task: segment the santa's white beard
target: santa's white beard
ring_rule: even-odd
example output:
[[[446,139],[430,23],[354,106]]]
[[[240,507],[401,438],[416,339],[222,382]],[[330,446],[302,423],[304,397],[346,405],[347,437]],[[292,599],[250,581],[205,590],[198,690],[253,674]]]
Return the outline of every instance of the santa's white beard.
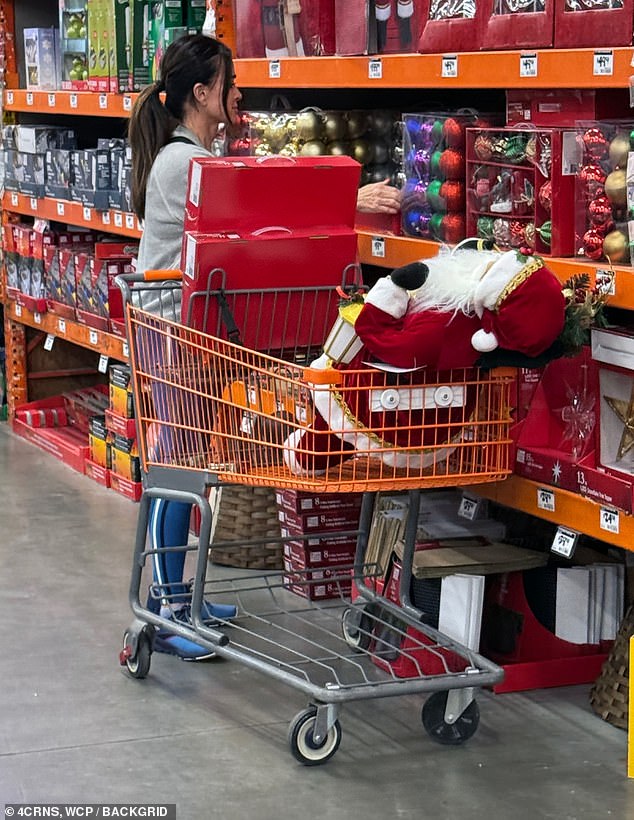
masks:
[[[422,312],[428,310],[451,313],[462,312],[467,315],[475,313],[474,304],[474,294],[477,286],[490,263],[499,258],[499,253],[473,250],[465,250],[452,255],[447,252],[442,252],[434,258],[424,260],[429,270],[429,274],[424,284],[411,295],[407,312]]]

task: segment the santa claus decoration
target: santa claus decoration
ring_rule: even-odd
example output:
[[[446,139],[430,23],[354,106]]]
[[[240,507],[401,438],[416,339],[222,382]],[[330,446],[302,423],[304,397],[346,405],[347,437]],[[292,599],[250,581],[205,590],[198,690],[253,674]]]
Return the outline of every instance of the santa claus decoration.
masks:
[[[337,370],[338,385],[319,384],[318,377],[312,386],[314,413],[311,425],[295,431],[284,444],[284,459],[291,472],[301,475],[320,474],[356,454],[378,458],[391,468],[424,469],[437,466],[449,457],[473,420],[479,398],[476,389],[478,369],[504,364],[536,367],[566,352],[560,340],[566,319],[567,302],[561,284],[542,259],[513,251],[501,253],[470,241],[452,251],[444,249],[434,258],[406,266],[381,279],[369,290],[353,324],[359,344],[345,347],[355,355],[351,361],[333,360],[327,345],[322,356],[311,365],[314,372]]]

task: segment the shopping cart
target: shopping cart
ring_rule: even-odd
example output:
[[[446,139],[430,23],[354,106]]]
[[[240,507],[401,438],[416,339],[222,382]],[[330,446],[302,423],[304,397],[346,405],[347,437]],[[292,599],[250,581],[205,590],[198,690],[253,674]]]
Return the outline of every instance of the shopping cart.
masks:
[[[208,314],[204,326],[217,332],[202,332],[176,320],[180,299],[178,274],[170,281],[152,281],[165,272],[119,277],[127,308],[127,325],[144,489],[139,511],[130,592],[134,621],[125,632],[120,662],[133,678],[148,675],[156,627],[168,630],[305,693],[311,701],[290,723],[289,742],[293,756],[306,766],[326,762],[337,750],[341,737],[339,707],[346,701],[428,692],[421,719],[432,738],[444,744],[460,744],[474,734],[480,718],[474,690],[500,681],[504,673],[498,666],[435,630],[409,597],[421,489],[494,481],[509,474],[510,374],[464,370],[439,375],[418,370],[404,386],[390,373],[365,367],[355,370],[311,369],[337,313],[337,293],[331,288],[243,291],[226,290],[223,271],[214,271],[204,300]],[[234,484],[323,492],[364,492],[358,528],[345,533],[356,538],[356,555],[351,565],[302,571],[268,572],[207,570],[213,518],[208,489]],[[170,606],[170,589],[143,583],[144,565],[159,551],[146,548],[150,502],[156,498],[189,502],[200,511],[200,531],[195,545],[165,548],[193,551],[196,559],[191,589],[191,624],[163,617],[148,603],[155,598]],[[374,395],[404,391],[411,406],[422,397],[430,419],[423,443],[409,444],[408,429],[421,422],[413,409],[411,424],[401,412],[396,431],[392,415],[377,409],[375,425],[344,446],[336,427],[315,432],[310,441],[320,446],[312,453],[302,441],[306,430],[317,426],[316,397],[356,405],[371,389]],[[377,492],[408,490],[409,504],[398,604],[384,596],[380,568],[365,561]],[[235,618],[203,620],[204,600],[238,605]],[[335,598],[316,600],[325,584],[337,594]],[[405,659],[408,672],[395,673],[394,658]],[[301,472],[292,457],[298,447],[303,450]],[[327,447],[327,470],[318,470]]]

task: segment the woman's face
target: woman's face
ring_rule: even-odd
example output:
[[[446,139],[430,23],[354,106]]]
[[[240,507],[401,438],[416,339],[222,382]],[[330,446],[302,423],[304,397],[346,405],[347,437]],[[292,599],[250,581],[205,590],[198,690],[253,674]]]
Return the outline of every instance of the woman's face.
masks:
[[[219,124],[226,121],[228,114],[232,124],[237,124],[239,120],[239,110],[238,105],[243,96],[233,81],[227,95],[226,104],[226,112],[223,98],[224,84],[224,74],[220,73],[212,84],[205,86],[201,84],[195,87],[194,93],[198,106],[198,110],[204,113],[208,122],[211,139],[216,136]]]

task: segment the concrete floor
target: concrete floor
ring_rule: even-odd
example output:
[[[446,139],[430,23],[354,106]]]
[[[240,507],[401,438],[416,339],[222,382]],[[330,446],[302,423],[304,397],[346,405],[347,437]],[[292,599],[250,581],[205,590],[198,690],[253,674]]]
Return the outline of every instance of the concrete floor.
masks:
[[[292,759],[285,739],[290,719],[307,704],[304,696],[236,663],[217,660],[202,664],[185,664],[165,655],[154,655],[149,677],[143,681],[130,680],[119,670],[118,655],[123,631],[129,620],[127,591],[137,506],[75,473],[0,425],[0,775],[0,802],[176,802],[178,820],[205,818],[279,820],[306,818],[428,818],[454,820],[491,817],[500,820],[634,818],[634,783],[626,778],[626,734],[597,718],[588,706],[588,686],[503,695],[479,694],[481,721],[477,734],[461,748],[443,747],[430,740],[419,722],[422,697],[411,696],[346,704],[340,716],[344,736],[336,756],[325,766],[305,769]]]

